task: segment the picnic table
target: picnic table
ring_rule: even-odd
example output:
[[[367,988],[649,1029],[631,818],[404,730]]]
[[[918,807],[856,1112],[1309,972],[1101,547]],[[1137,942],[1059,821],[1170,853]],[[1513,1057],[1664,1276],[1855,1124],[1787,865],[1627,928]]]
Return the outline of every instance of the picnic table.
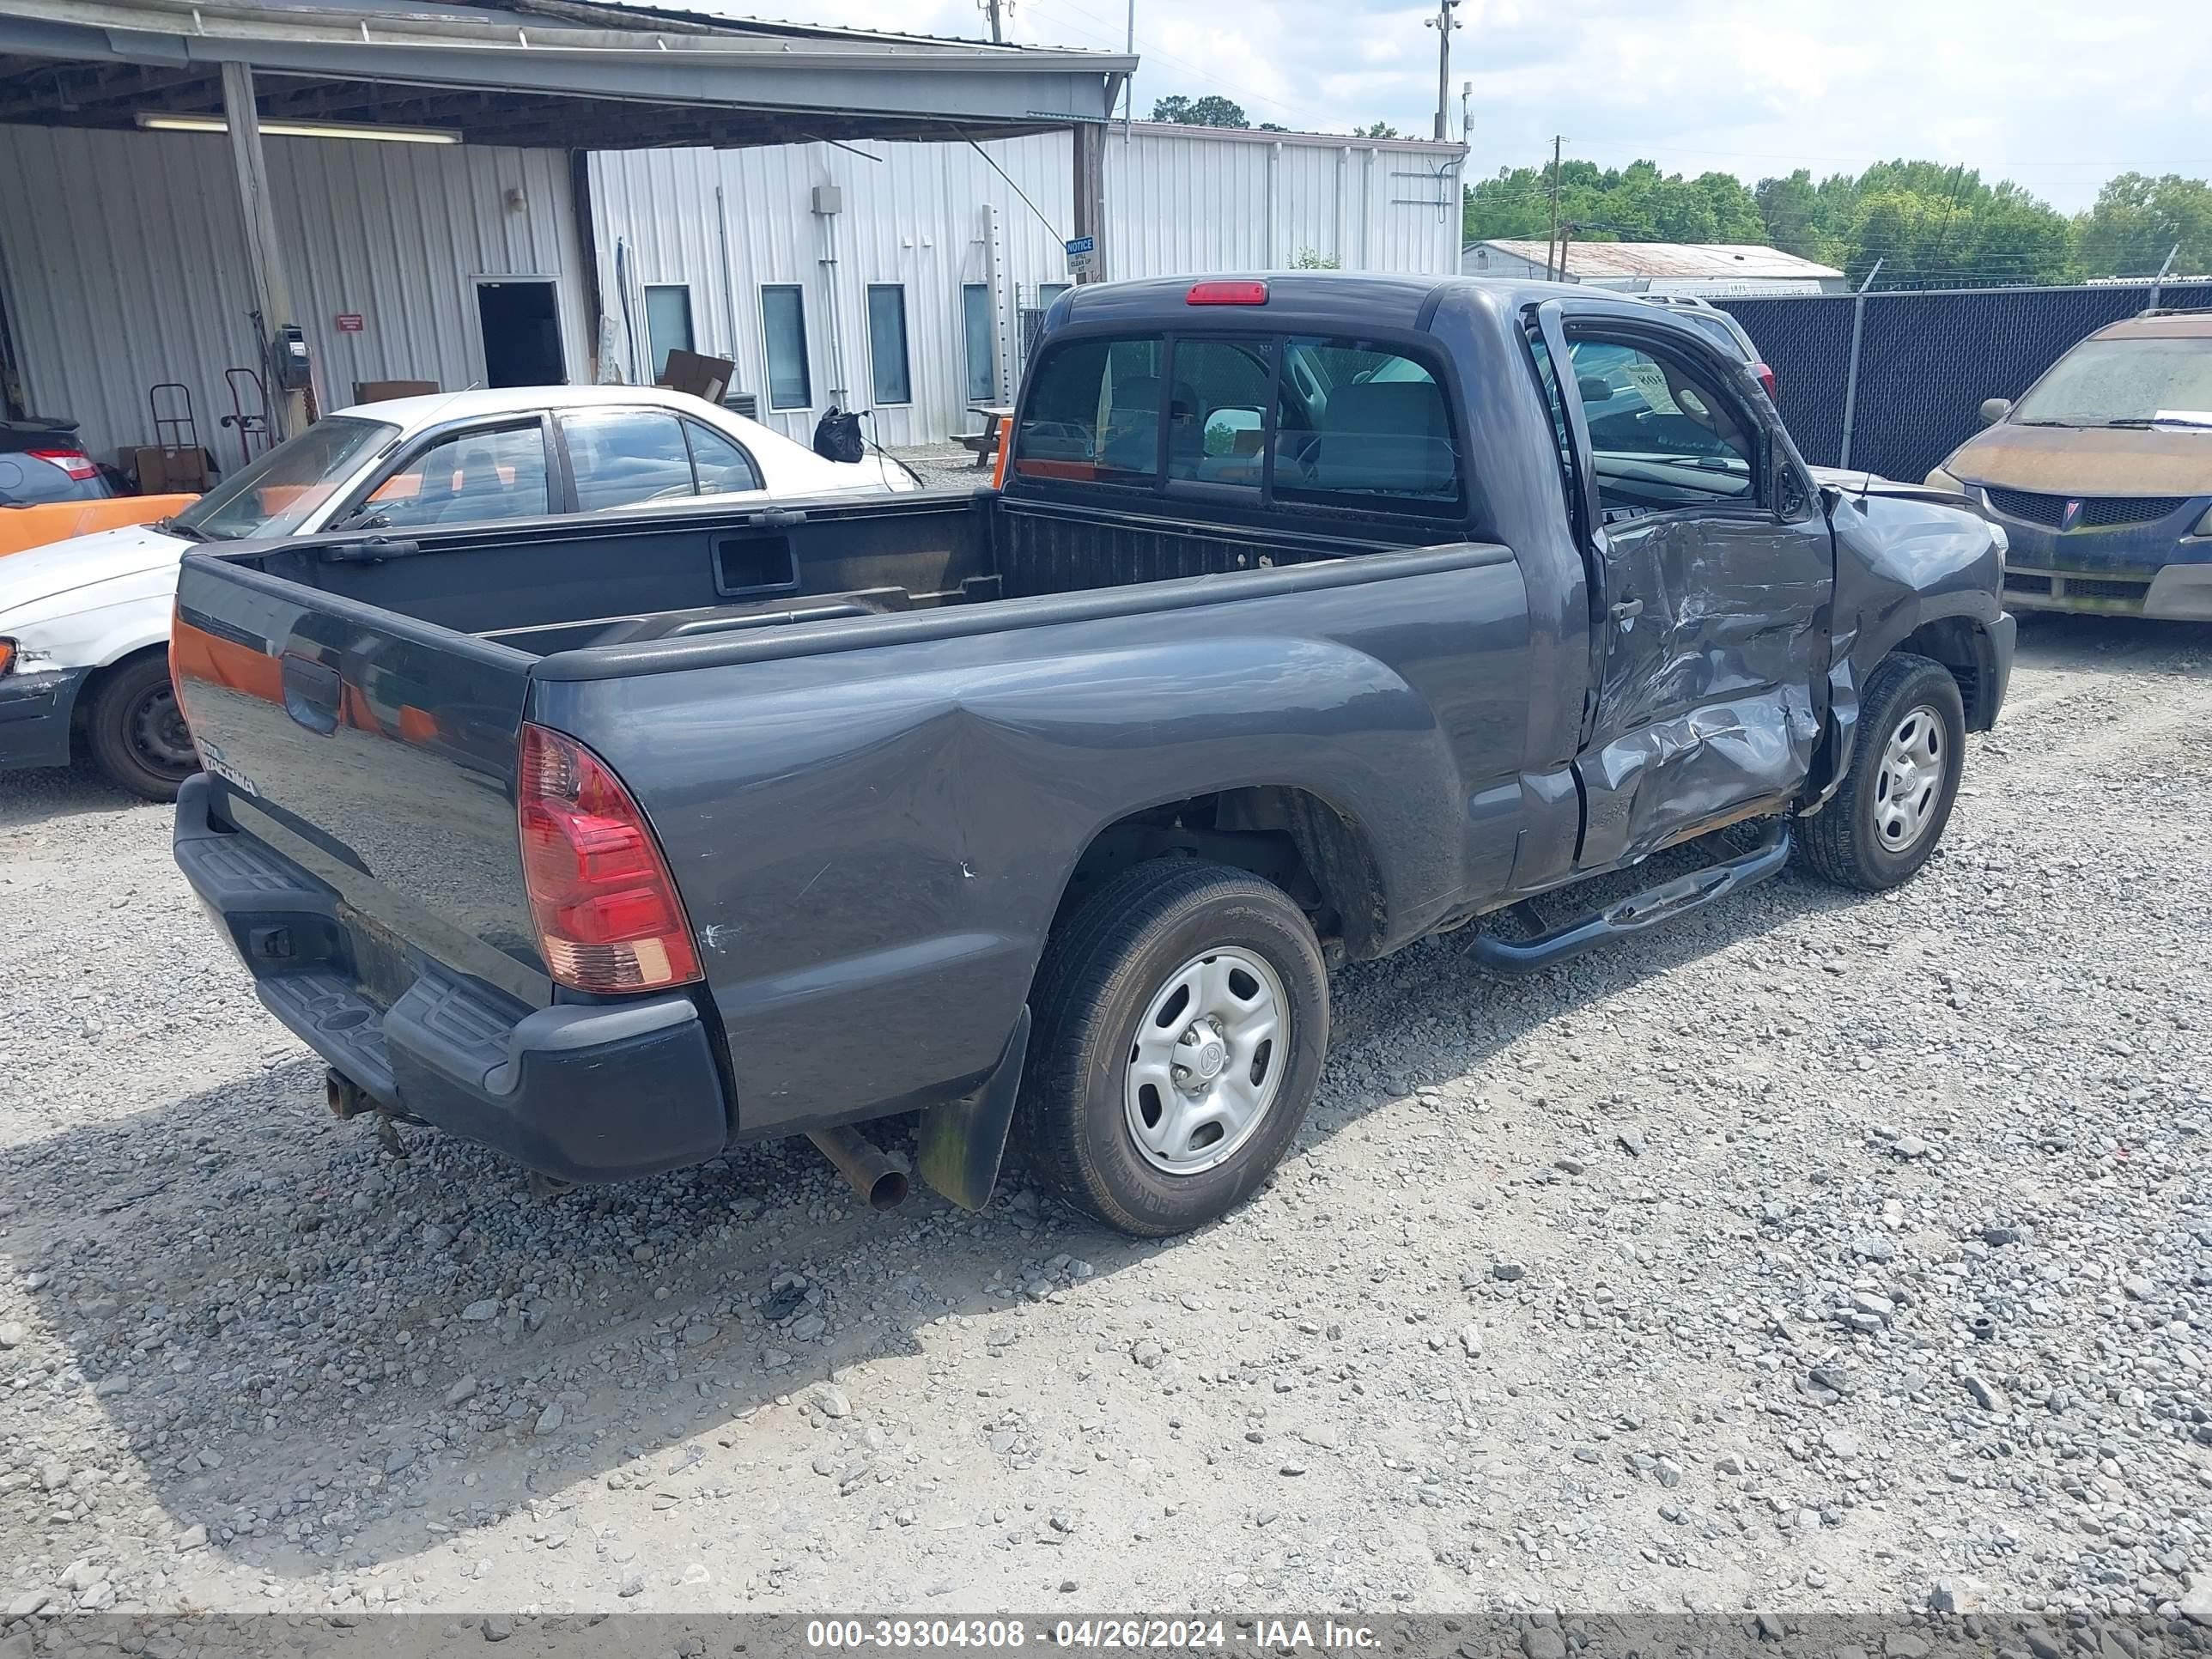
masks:
[[[995,458],[1003,423],[1010,419],[1014,412],[1012,405],[970,404],[969,410],[982,416],[985,423],[983,431],[979,434],[960,435],[957,441],[975,452],[978,469],[989,465]]]

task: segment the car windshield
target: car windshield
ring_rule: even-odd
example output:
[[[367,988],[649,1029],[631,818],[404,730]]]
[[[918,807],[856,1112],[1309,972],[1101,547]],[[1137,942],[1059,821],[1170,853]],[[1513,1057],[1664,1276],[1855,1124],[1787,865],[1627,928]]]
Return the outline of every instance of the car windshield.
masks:
[[[214,488],[173,521],[179,531],[210,541],[283,536],[293,532],[353,474],[362,457],[397,439],[399,428],[388,423],[334,416],[318,422],[267,453]]]
[[[2010,422],[2081,427],[2148,424],[2163,413],[2186,416],[2201,422],[2212,409],[2212,337],[2156,338],[2118,338],[2084,342],[2068,353],[2014,407]]]

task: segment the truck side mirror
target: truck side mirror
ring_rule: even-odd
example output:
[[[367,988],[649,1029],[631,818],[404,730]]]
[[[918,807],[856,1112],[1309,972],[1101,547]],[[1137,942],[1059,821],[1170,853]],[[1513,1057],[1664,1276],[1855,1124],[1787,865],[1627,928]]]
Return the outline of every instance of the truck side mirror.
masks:
[[[2012,407],[2012,399],[1997,397],[1985,399],[1980,405],[1979,414],[1982,423],[1986,426],[1995,424],[2004,419]]]

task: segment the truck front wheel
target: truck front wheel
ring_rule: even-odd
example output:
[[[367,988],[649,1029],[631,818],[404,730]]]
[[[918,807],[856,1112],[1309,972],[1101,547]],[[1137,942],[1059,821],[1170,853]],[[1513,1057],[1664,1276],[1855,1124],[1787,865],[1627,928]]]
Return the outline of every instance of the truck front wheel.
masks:
[[[1834,883],[1867,891],[1886,890],[1911,878],[1929,858],[1945,828],[1959,788],[1963,767],[1965,725],[1962,700],[1956,681],[1947,668],[1927,658],[1901,653],[1885,659],[1869,678],[1863,695],[1850,773],[1827,807],[1802,825],[1797,847],[1813,871]]]
[[[1228,866],[1173,858],[1137,865],[1109,882],[1063,920],[1047,945],[1031,1005],[1036,1024],[1015,1127],[1020,1149],[1039,1180],[1069,1204],[1127,1233],[1144,1237],[1178,1234],[1220,1216],[1247,1197],[1279,1161],[1304,1118],[1316,1085],[1328,1034],[1328,992],[1322,952],[1308,918],[1279,887]]]

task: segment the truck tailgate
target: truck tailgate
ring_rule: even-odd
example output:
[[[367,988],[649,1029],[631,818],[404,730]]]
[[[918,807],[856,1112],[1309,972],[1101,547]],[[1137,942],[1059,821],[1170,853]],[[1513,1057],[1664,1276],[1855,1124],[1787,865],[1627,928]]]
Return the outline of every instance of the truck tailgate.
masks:
[[[344,947],[334,958],[375,1006],[387,1008],[420,973],[408,950],[535,1008],[550,1000],[521,870],[513,793],[532,659],[522,653],[279,580],[228,561],[196,554],[183,562],[173,642],[173,672],[211,783],[207,809],[216,824],[243,830],[332,890]]]

